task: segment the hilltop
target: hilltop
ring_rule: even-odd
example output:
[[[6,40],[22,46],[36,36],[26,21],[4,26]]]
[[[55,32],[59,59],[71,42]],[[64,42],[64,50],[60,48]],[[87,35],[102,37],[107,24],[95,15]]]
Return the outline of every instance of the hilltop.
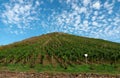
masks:
[[[4,46],[1,46],[0,49],[0,64],[5,66],[10,65],[19,65],[17,64],[29,66],[30,68],[34,68],[36,65],[43,66],[47,66],[52,65],[50,66],[55,67],[59,66],[62,68],[67,69],[67,68],[76,66],[81,65],[85,65],[86,63],[86,59],[84,56],[84,54],[88,54],[87,63],[87,64],[92,65],[106,65],[106,63],[109,67],[109,65],[119,65],[120,63],[120,44],[112,42],[99,39],[95,39],[91,38],[77,36],[65,33],[56,32],[52,33],[46,34],[43,35],[34,37],[18,42]],[[120,68],[118,66],[116,66],[116,68],[119,72]],[[93,69],[94,71],[94,68],[90,68]]]

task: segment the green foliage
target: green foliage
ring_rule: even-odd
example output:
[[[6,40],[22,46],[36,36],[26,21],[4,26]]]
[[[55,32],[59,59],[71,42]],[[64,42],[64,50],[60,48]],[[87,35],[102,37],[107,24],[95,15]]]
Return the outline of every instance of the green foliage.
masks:
[[[57,73],[61,73],[59,72],[66,73],[91,73],[106,74],[119,74],[120,73],[119,68],[120,70],[120,63],[119,65],[115,65],[114,67],[114,65],[106,64],[94,64],[90,65],[88,64],[78,65],[68,66],[68,68],[66,69],[63,68],[59,65],[58,64],[55,68],[54,66],[50,64],[51,65],[46,65],[46,66],[38,64],[33,67],[35,68],[31,68],[29,65],[17,64],[9,64],[5,66],[4,65],[0,65],[0,69],[1,71],[4,70],[14,71],[21,72],[42,72]]]
[[[58,64],[65,69],[68,69],[69,71],[69,66],[85,64],[86,63],[85,59],[84,54],[88,53],[88,59],[87,57],[88,63],[89,64],[120,64],[120,44],[103,40],[98,39],[94,39],[90,38],[76,36],[63,33],[50,33],[50,34],[39,36],[24,40],[23,41],[0,47],[0,64],[6,65],[9,64],[20,64],[27,65],[32,68],[33,68],[37,65],[41,65],[45,66],[49,65],[53,65],[53,66]]]

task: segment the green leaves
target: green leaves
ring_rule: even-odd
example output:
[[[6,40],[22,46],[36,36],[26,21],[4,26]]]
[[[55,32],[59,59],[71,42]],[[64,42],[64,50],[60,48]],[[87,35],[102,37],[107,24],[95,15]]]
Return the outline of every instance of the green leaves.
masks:
[[[41,36],[39,37],[35,37],[19,42],[5,46],[0,47],[0,63],[11,63],[15,64],[17,63],[29,65],[39,64],[43,64],[44,61],[52,59],[52,60],[56,60],[55,64],[61,64],[62,67],[72,64],[83,64],[85,63],[85,59],[84,54],[88,53],[88,62],[89,64],[94,63],[102,64],[106,63],[113,64],[119,63],[120,65],[120,44],[106,41],[102,40],[95,39],[82,37],[75,36],[67,34],[63,34],[53,33],[55,34],[50,34]],[[52,61],[48,62],[51,64]]]

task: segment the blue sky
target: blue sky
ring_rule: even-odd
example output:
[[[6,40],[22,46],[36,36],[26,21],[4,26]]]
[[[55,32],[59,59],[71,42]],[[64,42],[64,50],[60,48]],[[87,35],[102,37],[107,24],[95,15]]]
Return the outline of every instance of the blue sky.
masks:
[[[119,42],[120,44],[120,0],[0,0],[0,45],[10,44],[11,43],[35,36],[52,32],[63,32],[87,37],[98,38],[115,42]]]

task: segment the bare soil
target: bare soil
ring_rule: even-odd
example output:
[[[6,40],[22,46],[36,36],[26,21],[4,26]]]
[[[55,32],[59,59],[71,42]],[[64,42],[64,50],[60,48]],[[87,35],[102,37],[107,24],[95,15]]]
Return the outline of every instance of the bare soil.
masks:
[[[70,74],[66,73],[54,73],[56,74],[48,73],[38,73],[24,72],[14,72],[4,71],[0,71],[0,78],[120,78],[120,75],[114,75],[102,74],[104,75],[100,74],[102,75],[98,74],[91,74],[93,73],[89,74],[79,74],[81,73],[77,74],[72,74],[68,73]]]

